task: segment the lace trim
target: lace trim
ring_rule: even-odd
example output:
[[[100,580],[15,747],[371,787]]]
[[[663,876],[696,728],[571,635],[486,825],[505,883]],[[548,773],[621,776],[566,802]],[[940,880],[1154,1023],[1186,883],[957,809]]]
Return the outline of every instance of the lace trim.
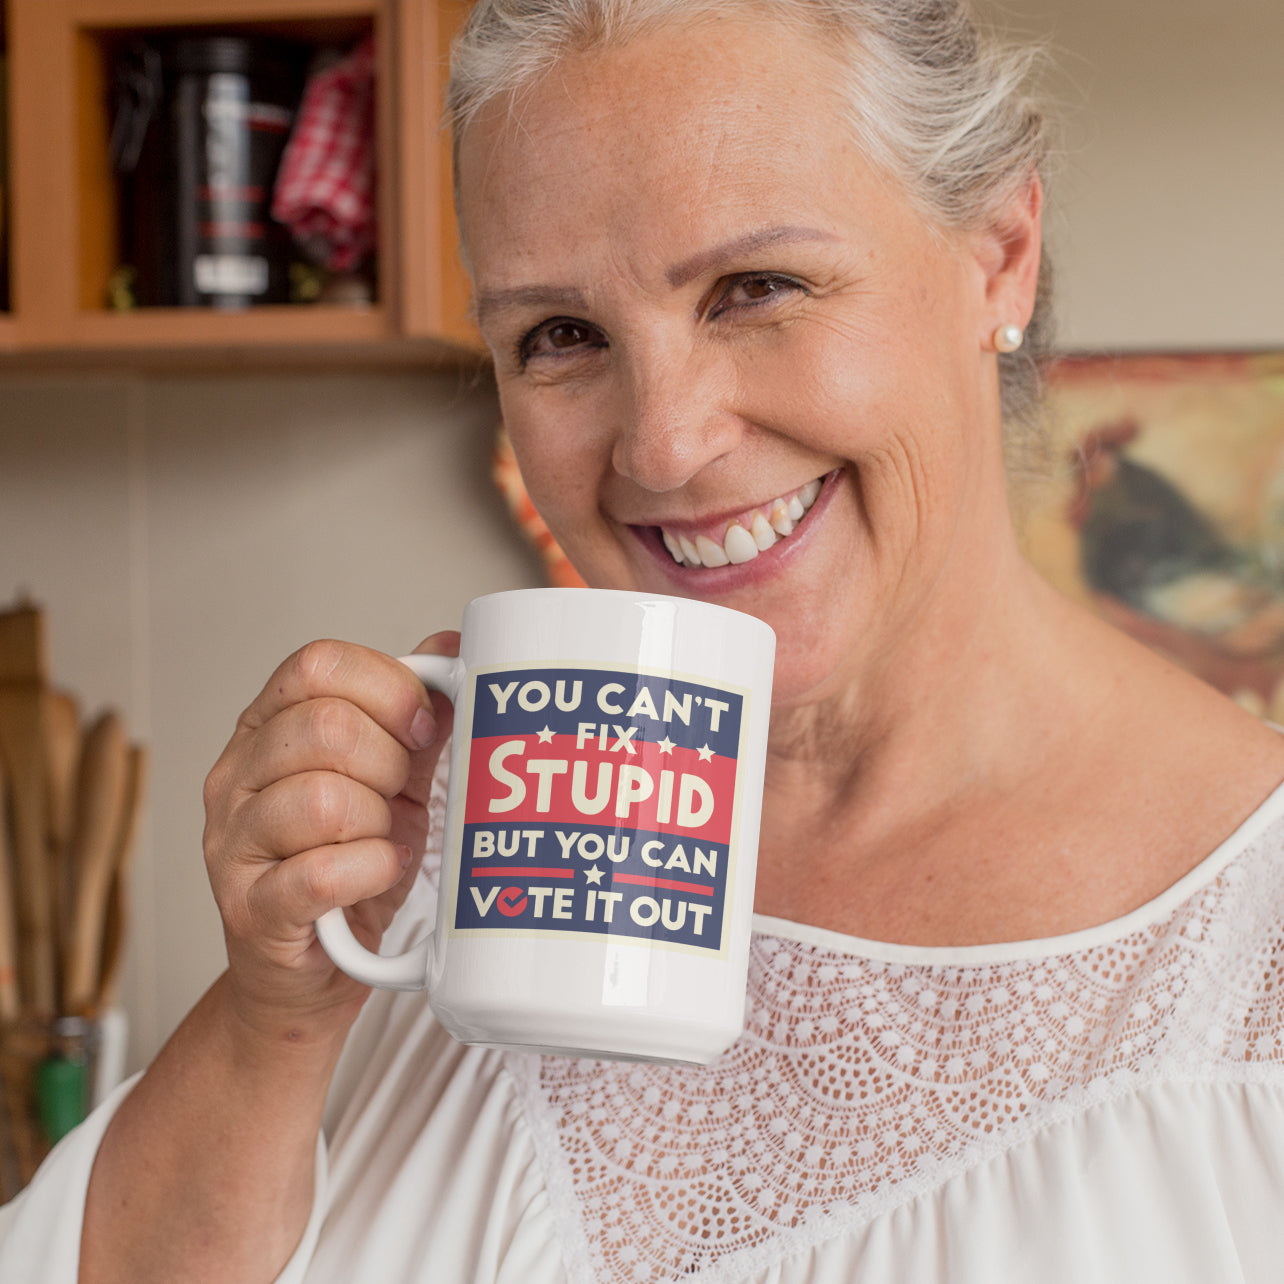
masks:
[[[546,1176],[572,1279],[579,1281],[735,1280],[861,1225],[1086,1109],[1161,1082],[1284,1082],[1284,860],[1284,825],[1274,825],[1251,844],[1169,914],[1116,938],[1060,955],[964,965],[890,962],[807,941],[757,934],[751,955],[746,1034],[714,1067],[692,1068],[515,1056],[509,1058]]]

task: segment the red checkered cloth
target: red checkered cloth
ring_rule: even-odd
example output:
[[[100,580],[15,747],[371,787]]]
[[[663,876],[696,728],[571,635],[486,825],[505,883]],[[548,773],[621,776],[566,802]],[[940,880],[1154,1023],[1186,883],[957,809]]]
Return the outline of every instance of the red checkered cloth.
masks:
[[[373,250],[376,237],[375,181],[375,73],[374,44],[372,36],[337,63],[309,77],[293,130],[282,158],[274,188],[272,216],[288,227],[304,252],[316,262],[336,273],[353,270]]]

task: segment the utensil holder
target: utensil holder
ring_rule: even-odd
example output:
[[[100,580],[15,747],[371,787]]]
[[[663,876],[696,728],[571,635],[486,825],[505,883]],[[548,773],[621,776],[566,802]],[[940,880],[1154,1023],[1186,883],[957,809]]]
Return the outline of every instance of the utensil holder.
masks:
[[[30,1181],[52,1146],[85,1117],[93,1103],[101,1035],[100,1022],[84,1017],[71,1016],[49,1019],[21,1018],[0,1028],[0,1198],[7,1202]]]

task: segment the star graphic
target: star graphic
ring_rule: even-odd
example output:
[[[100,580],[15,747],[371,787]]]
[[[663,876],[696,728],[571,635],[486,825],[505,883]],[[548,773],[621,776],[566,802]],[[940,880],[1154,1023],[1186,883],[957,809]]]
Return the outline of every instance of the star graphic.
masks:
[[[667,736],[657,744],[661,754],[670,754],[674,748],[674,743]]]
[[[698,756],[702,762],[709,762],[713,755],[713,750],[706,744],[698,750]]]
[[[604,872],[595,865],[585,871],[586,882],[596,885],[600,885]]]
[[[538,740],[542,745],[551,742],[554,734],[550,728],[546,725],[537,735]]]

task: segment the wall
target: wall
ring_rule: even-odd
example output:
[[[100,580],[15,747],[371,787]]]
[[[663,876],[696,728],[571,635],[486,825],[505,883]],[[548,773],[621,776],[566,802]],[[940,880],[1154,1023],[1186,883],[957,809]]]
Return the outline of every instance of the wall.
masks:
[[[449,376],[385,374],[221,378],[6,378],[0,381],[0,602],[25,584],[50,610],[55,675],[94,707],[117,701],[156,754],[152,804],[136,877],[137,915],[125,996],[133,1021],[132,1064],[147,1059],[221,965],[221,941],[200,858],[200,784],[243,708],[282,656],[314,635],[339,635],[395,652],[456,618],[474,593],[538,582],[538,569],[507,525],[488,481],[487,460],[495,410],[486,390],[462,388]],[[1051,82],[1070,113],[1050,235],[1059,265],[1063,339],[1074,347],[1284,347],[1284,258],[1278,238],[1284,212],[1284,80],[1279,74],[1284,8],[1277,0],[1166,0],[1162,6],[1106,0],[1005,0],[1004,15],[1021,29],[1052,37],[1063,70]]]
[[[313,637],[338,636],[392,652],[409,650],[427,633],[457,624],[464,603],[475,594],[539,582],[536,565],[510,527],[488,475],[496,413],[489,394],[449,376],[384,374],[231,378],[9,378],[0,383],[0,603],[25,586],[48,610],[54,680],[81,695],[87,717],[110,702],[125,710],[131,731],[153,748],[151,802],[135,875],[135,923],[122,997],[132,1020],[131,1065],[148,1059],[222,965],[222,940],[201,857],[201,783],[244,708],[287,654]]]
[[[1284,222],[1284,6],[1277,0],[1163,0],[980,0],[985,12],[1018,31],[1047,41],[1056,66],[1047,81],[1064,123],[1061,153],[1054,167],[1049,238],[1056,264],[1061,338],[1070,348],[1193,348],[1284,346],[1284,255],[1278,230]]]

